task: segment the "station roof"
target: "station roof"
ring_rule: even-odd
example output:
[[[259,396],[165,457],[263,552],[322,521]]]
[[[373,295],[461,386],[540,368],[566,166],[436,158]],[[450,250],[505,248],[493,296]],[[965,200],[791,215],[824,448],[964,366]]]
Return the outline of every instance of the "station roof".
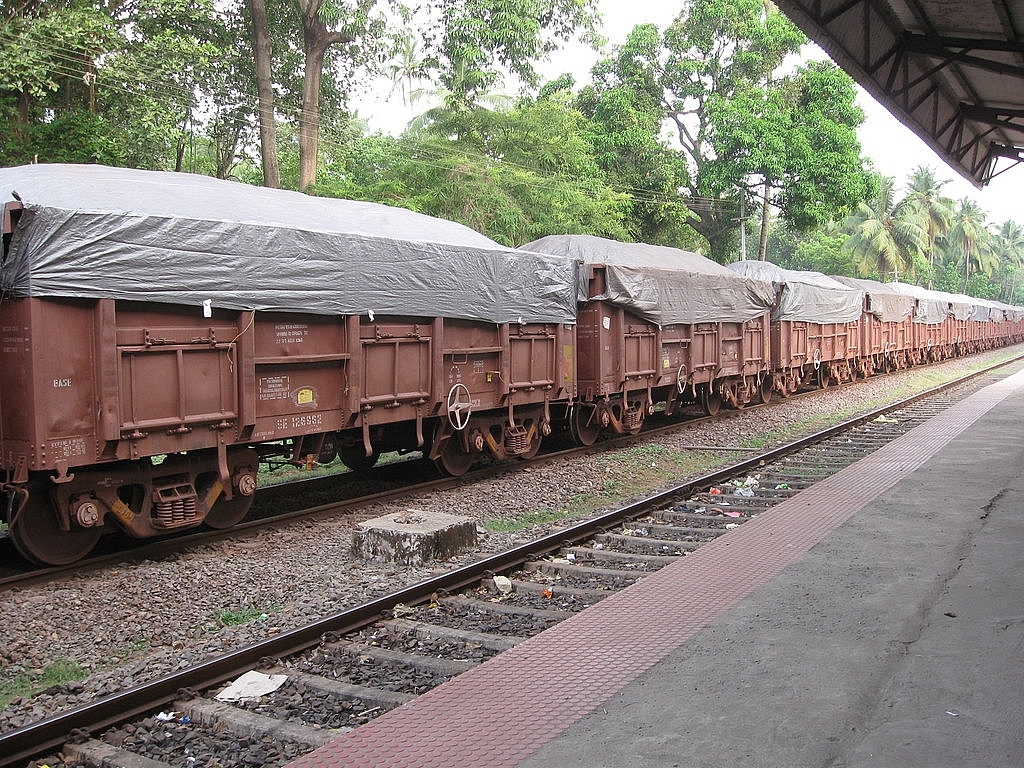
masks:
[[[1024,159],[1024,0],[775,0],[778,7],[891,113],[926,142],[951,167],[979,187]]]

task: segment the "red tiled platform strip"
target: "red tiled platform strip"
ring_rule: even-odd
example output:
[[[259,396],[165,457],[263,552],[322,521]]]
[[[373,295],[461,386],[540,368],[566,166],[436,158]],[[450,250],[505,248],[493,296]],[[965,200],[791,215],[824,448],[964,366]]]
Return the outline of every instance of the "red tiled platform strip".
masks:
[[[587,714],[825,538],[834,529],[924,463],[959,434],[1024,383],[1024,371],[971,396],[869,456],[626,589],[441,686],[289,764],[293,768],[388,768],[497,768],[514,765]]]

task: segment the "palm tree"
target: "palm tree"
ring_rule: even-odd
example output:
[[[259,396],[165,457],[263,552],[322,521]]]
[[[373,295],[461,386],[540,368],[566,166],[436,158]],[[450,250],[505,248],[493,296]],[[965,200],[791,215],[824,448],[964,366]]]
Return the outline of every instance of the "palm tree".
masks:
[[[1020,270],[1024,265],[1024,228],[1012,220],[1006,220],[992,237],[993,248],[999,260],[999,271],[1002,276],[1001,297],[1010,303],[1014,302],[1015,298],[1017,277]]]
[[[954,207],[953,199],[941,195],[942,187],[949,183],[949,179],[937,180],[936,173],[931,167],[922,165],[914,169],[909,178],[907,195],[904,201],[909,213],[925,231],[927,243],[926,255],[933,272],[935,266],[938,239],[946,234],[949,229]],[[929,288],[932,287],[933,275],[929,275]]]
[[[863,276],[877,275],[882,281],[891,276],[896,279],[913,271],[913,257],[924,252],[927,246],[927,233],[913,216],[906,201],[894,205],[894,182],[893,177],[879,177],[878,191],[871,201],[860,203],[855,211],[847,217],[842,228],[849,236],[842,247],[852,254],[857,272]]]
[[[968,198],[963,198],[957,204],[946,239],[947,248],[957,261],[962,260],[963,279],[962,290],[966,293],[969,277],[973,273],[993,274],[999,263],[998,258],[992,246],[992,238],[985,222],[985,212],[978,203]]]
[[[393,83],[388,95],[389,99],[394,93],[396,89],[400,91],[403,103],[411,107],[423,92],[413,87],[424,76],[426,68],[425,63],[419,52],[417,38],[410,33],[406,33],[398,38],[392,59],[384,65],[384,71]]]

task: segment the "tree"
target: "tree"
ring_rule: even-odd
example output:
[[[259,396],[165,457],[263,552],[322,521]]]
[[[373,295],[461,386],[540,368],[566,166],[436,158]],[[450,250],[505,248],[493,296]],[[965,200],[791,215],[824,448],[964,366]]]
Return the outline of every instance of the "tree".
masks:
[[[1006,220],[992,238],[993,248],[999,259],[1001,279],[1001,285],[1000,298],[1009,303],[1015,303],[1020,272],[1024,265],[1024,227],[1011,220]]]
[[[598,162],[612,187],[631,196],[631,229],[633,239],[648,243],[680,246],[694,240],[689,222],[695,216],[678,191],[688,187],[690,182],[683,158],[678,153],[665,146],[660,137],[664,113],[655,71],[649,64],[661,42],[657,29],[652,25],[642,25],[635,28],[615,57],[599,62],[592,71],[595,85],[584,88],[576,97],[575,106],[589,119],[590,139]]]
[[[431,0],[418,4],[412,11],[401,9],[398,21],[406,23],[423,39],[423,73],[437,78],[452,95],[453,101],[468,104],[497,79],[499,68],[506,68],[532,85],[537,76],[532,63],[553,50],[557,40],[569,36],[580,26],[592,27],[595,0]],[[321,123],[321,85],[330,50],[340,48],[349,77],[360,67],[375,73],[388,57],[388,51],[397,52],[409,38],[409,30],[389,29],[383,9],[392,5],[388,0],[274,0],[275,7],[297,9],[298,33],[289,25],[289,14],[280,11],[268,13],[265,30],[261,28],[262,20],[253,14],[253,40],[259,40],[264,33],[273,41],[276,32],[281,41],[279,56],[286,56],[296,34],[301,36],[302,61],[300,83],[301,102],[298,108],[299,189],[306,190],[316,182]],[[273,111],[264,107],[260,112],[261,121],[273,120]],[[264,128],[264,155],[269,152],[270,131]],[[290,67],[285,66],[275,79],[279,82],[289,75]]]
[[[277,127],[272,72],[272,49],[266,4],[266,0],[247,0],[250,17],[250,28],[254,57],[258,104],[258,115],[260,138],[260,143],[264,185],[271,188],[281,187],[280,171],[277,152]]]
[[[895,203],[895,190],[893,177],[880,177],[874,198],[867,203],[860,203],[844,222],[843,227],[848,236],[843,247],[853,258],[858,274],[867,277],[876,277],[881,280],[897,280],[912,274],[914,256],[923,253],[926,246],[926,233],[913,217],[908,216],[908,206],[903,202]]]
[[[32,136],[33,130],[44,122],[47,109],[54,108],[52,117],[59,120],[73,113],[83,125],[77,132],[84,139],[83,131],[102,130],[103,121],[88,118],[96,113],[96,61],[102,55],[116,50],[123,44],[109,15],[87,2],[64,2],[52,4],[24,0],[5,5],[0,20],[0,111],[6,129],[2,135],[3,162],[26,162],[37,154],[46,157],[51,145],[40,146],[38,136]]]
[[[941,194],[941,188],[947,184],[949,180],[938,180],[932,167],[918,166],[911,174],[908,184],[906,203],[909,215],[913,217],[926,233],[927,247],[926,253],[930,269],[928,283],[930,288],[933,278],[931,273],[934,269],[938,253],[938,240],[948,232],[953,212],[953,201]]]
[[[585,116],[570,107],[566,93],[558,92],[547,98],[524,102],[510,110],[462,109],[445,113],[445,120],[396,139],[381,136],[356,138],[347,145],[330,148],[330,169],[316,188],[317,193],[359,198],[398,205],[465,224],[500,242],[515,246],[551,233],[586,233],[628,240],[629,197],[609,188],[594,158],[593,148],[589,143]]]
[[[828,275],[856,276],[857,272],[851,253],[842,247],[849,236],[844,234],[839,224],[831,223],[808,231],[801,231],[787,225],[773,227],[769,236],[768,259],[779,266],[788,269],[816,271]]]
[[[761,226],[758,258],[765,259],[771,207],[778,207],[783,219],[798,230],[806,230],[840,217],[867,196],[868,183],[856,136],[856,128],[863,120],[863,112],[854,105],[855,93],[851,79],[831,63],[813,62],[776,81],[741,89],[735,98],[727,102],[715,101],[718,110],[710,116],[714,126],[713,146],[716,157],[731,163],[739,174],[737,185],[756,183],[760,191]]]
[[[968,198],[962,198],[956,205],[951,222],[949,231],[945,239],[947,254],[950,263],[960,263],[962,282],[960,292],[966,292],[968,283],[972,273],[992,275],[998,265],[998,259],[992,246],[991,236],[985,222],[985,213],[976,202]]]
[[[689,222],[708,242],[712,255],[724,261],[731,257],[742,202],[760,199],[762,216],[761,254],[765,247],[771,206],[778,206],[789,223],[805,228],[842,215],[867,195],[867,179],[854,130],[864,117],[855,106],[851,80],[830,64],[813,63],[793,75],[783,75],[783,61],[806,41],[801,32],[773,6],[761,0],[690,0],[678,18],[662,35],[652,24],[636,27],[616,56],[595,67],[595,90],[599,98],[623,89],[645,114],[655,109],[673,127],[679,147],[677,195],[689,204],[693,217]]]
[[[211,0],[140,0],[105,4],[81,0],[47,3],[26,1],[4,8],[8,13],[0,18],[0,109],[8,119],[9,133],[0,144],[0,159],[11,164],[35,159],[109,163],[147,168],[183,168],[195,154],[232,137],[242,121],[235,143],[242,140],[247,113],[244,108],[237,70],[242,66],[230,14],[221,13]],[[234,112],[232,131],[225,131],[228,111]],[[217,131],[211,135],[209,115],[216,115]]]
[[[424,42],[424,63],[426,71],[433,74],[448,93],[451,104],[472,105],[479,93],[488,91],[496,84],[502,71],[508,71],[530,86],[536,86],[538,78],[535,63],[551,54],[561,42],[581,32],[586,39],[593,38],[597,1],[593,0],[426,0],[420,5],[424,12],[413,20]]]

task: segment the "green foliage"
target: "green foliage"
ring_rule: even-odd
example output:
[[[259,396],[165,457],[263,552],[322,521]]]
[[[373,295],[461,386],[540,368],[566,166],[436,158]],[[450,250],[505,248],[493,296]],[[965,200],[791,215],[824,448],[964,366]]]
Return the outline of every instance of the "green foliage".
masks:
[[[247,623],[254,620],[260,620],[266,617],[266,612],[256,608],[248,607],[244,607],[236,609],[229,609],[223,610],[218,613],[218,620],[224,626],[235,626]]]
[[[593,35],[596,0],[430,0],[421,4],[426,17],[419,25],[426,52],[425,71],[435,73],[448,94],[445,106],[454,108],[471,106],[497,82],[501,71],[509,71],[531,86],[537,85],[535,63],[555,50],[559,41],[567,40],[582,28],[584,35]]]
[[[581,129],[582,115],[550,100],[526,103],[507,113],[461,109],[442,120],[444,136],[429,130],[397,139],[382,136],[364,137],[331,148],[327,169],[316,189],[319,194],[365,199],[397,205],[463,223],[504,244],[517,245],[550,233],[583,232],[621,239],[627,238],[628,197],[606,186]],[[463,138],[455,145],[446,136],[453,130]]]
[[[779,75],[785,57],[798,51],[805,39],[798,29],[772,6],[760,0],[688,0],[676,21],[662,34],[651,24],[636,27],[615,55],[599,63],[593,71],[595,86],[580,95],[581,108],[602,130],[604,144],[595,141],[602,165],[617,182],[639,191],[637,195],[657,204],[637,209],[641,239],[659,242],[665,229],[676,233],[680,216],[666,212],[666,204],[688,203],[693,216],[686,222],[707,240],[711,255],[725,262],[735,253],[741,195],[752,212],[755,192],[761,206],[775,205],[792,226],[805,230],[842,216],[866,196],[868,180],[855,131],[864,116],[854,105],[855,94],[851,79],[831,64],[811,63],[792,75]],[[680,149],[669,149],[661,142],[661,126],[666,119],[674,128]]]
[[[966,292],[971,275],[979,272],[990,277],[998,266],[998,257],[993,248],[991,234],[986,227],[985,213],[975,201],[965,198],[959,201],[951,219],[949,231],[946,235],[944,249],[946,253],[947,263],[959,261],[961,266],[961,286],[957,292]]]
[[[85,670],[76,662],[67,658],[58,658],[42,670],[19,673],[0,682],[0,708],[4,707],[11,701],[20,697],[29,697],[58,685],[83,679],[87,676]]]
[[[189,143],[202,142],[206,122],[199,114],[223,108],[229,101],[242,102],[240,89],[223,87],[240,61],[232,25],[210,0],[141,0],[135,3],[104,6],[77,0],[65,3],[39,4],[37,12],[8,16],[0,22],[0,111],[7,119],[2,162],[61,161],[101,162],[147,168],[182,168]]]
[[[656,59],[660,39],[656,26],[642,25],[635,28],[615,57],[598,63],[593,70],[595,85],[583,89],[576,98],[575,105],[588,119],[588,139],[593,148],[596,160],[611,186],[631,195],[631,239],[649,243],[682,246],[699,243],[687,225],[693,216],[678,192],[690,184],[684,159],[676,152],[666,147],[660,136],[664,110],[660,100],[657,73],[651,62]]]
[[[890,177],[881,177],[877,185],[877,193],[871,201],[860,203],[843,224],[849,236],[843,247],[852,256],[858,275],[886,281],[914,276],[914,256],[919,255],[926,249],[926,233],[913,216],[908,215],[908,207],[904,201],[896,203],[894,180]]]
[[[829,275],[856,276],[856,267],[850,254],[843,247],[847,237],[837,226],[831,225],[805,232],[801,232],[787,226],[775,227],[771,232],[768,245],[768,260],[786,269],[814,271]]]
[[[483,526],[490,532],[513,532],[527,529],[534,526],[563,521],[570,518],[570,512],[566,510],[543,509],[524,514],[509,520],[487,520]]]

